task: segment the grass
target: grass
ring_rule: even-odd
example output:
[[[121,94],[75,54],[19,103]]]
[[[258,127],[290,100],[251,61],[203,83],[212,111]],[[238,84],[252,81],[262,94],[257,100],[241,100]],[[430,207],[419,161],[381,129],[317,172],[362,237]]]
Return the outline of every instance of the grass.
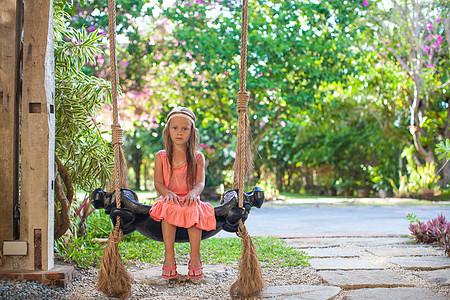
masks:
[[[88,218],[86,224],[87,238],[76,238],[73,233],[77,231],[74,225],[71,229],[70,233],[55,241],[55,251],[59,257],[80,267],[93,266],[99,266],[103,252],[104,246],[97,242],[94,238],[107,238],[112,228],[112,224],[108,215],[102,210],[95,210]],[[300,267],[308,265],[308,258],[304,252],[293,249],[285,244],[283,240],[271,237],[257,237],[252,239],[257,250],[260,263],[262,267]],[[164,247],[163,243],[151,240],[136,231],[125,237],[119,245],[119,251],[124,261],[132,262],[137,261],[159,265],[163,263],[164,257]],[[241,256],[242,243],[240,238],[212,238],[202,241],[201,249],[203,264],[212,264],[237,265]],[[177,243],[175,247],[178,259],[188,261],[190,249],[188,243]],[[149,192],[138,192],[139,201],[143,203],[149,203],[156,195]],[[85,194],[77,193],[77,199],[84,199]],[[209,202],[215,207],[219,202]]]
[[[308,261],[309,257],[302,251],[295,250],[285,244],[283,240],[271,237],[258,237],[252,239],[255,245],[258,255],[261,267],[302,267],[308,265]],[[158,265],[162,264],[164,260],[164,247],[163,243],[151,240],[136,232],[124,238],[124,239],[119,245],[119,251],[124,261],[133,262],[138,261]],[[79,267],[94,266],[99,266],[103,251],[103,247],[93,240],[89,235],[87,239],[73,238],[65,242],[58,240],[55,245],[56,252],[67,261],[74,263]],[[212,264],[237,265],[241,256],[242,243],[240,238],[212,238],[202,241],[201,248],[202,260],[204,264]],[[178,261],[189,261],[189,243],[176,243],[175,248]]]
[[[290,247],[285,245],[284,241],[271,237],[259,237],[253,239],[259,258],[262,267],[288,267],[303,266],[307,265],[308,258],[304,252],[295,250]],[[206,240],[202,241],[201,248],[202,260],[204,264],[218,264],[233,265],[237,264],[241,256],[242,243],[240,238],[211,238]],[[119,248],[124,259],[130,261],[138,261],[155,264],[162,264],[164,260],[164,247],[163,243],[153,241],[148,239],[144,240],[140,239],[139,243],[134,241],[121,243]],[[185,260],[189,260],[189,243],[177,243],[175,248],[177,259]]]

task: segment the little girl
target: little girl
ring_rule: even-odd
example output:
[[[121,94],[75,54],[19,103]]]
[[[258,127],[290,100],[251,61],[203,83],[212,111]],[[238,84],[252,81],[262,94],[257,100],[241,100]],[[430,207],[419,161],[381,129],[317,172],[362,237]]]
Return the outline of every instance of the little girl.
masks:
[[[173,279],[178,277],[176,266],[174,245],[176,228],[181,227],[187,228],[191,250],[188,268],[188,278],[203,278],[203,270],[200,255],[200,246],[202,230],[210,231],[216,229],[216,223],[214,209],[210,204],[200,201],[200,195],[204,188],[205,182],[205,159],[202,153],[197,151],[199,140],[199,132],[195,126],[196,116],[190,109],[183,107],[177,107],[172,110],[167,117],[167,121],[163,133],[165,149],[158,152],[155,158],[154,186],[160,195],[160,199],[150,210],[150,216],[157,221],[161,221],[165,252],[162,277],[166,279]]]

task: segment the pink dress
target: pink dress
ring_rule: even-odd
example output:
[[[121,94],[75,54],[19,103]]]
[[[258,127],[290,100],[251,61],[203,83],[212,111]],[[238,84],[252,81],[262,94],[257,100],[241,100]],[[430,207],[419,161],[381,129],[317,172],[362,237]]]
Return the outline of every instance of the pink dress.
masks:
[[[180,197],[180,200],[177,204],[167,203],[163,201],[164,196],[160,196],[160,200],[152,206],[149,213],[152,218],[157,221],[164,220],[170,224],[179,227],[189,228],[195,226],[200,229],[208,231],[216,229],[216,222],[214,209],[212,205],[201,201],[197,204],[193,204],[189,206],[184,203],[184,198],[189,192],[186,181],[187,163],[182,166],[173,169],[172,177],[171,175],[170,164],[165,149],[158,152],[160,155],[162,160],[163,180],[165,186]],[[199,152],[196,159],[200,156]]]

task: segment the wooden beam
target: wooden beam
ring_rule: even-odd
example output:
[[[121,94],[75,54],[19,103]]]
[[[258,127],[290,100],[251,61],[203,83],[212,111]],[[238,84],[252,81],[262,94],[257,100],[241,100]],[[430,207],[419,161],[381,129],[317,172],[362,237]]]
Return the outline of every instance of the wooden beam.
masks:
[[[55,169],[54,162],[55,148],[54,79],[54,52],[53,29],[53,0],[24,0],[23,71],[21,117],[21,134],[20,153],[21,157],[20,238],[28,240],[28,255],[21,268],[27,270],[40,269],[45,270],[52,269],[54,262],[53,252],[54,232],[54,185]]]
[[[19,237],[18,224],[18,202],[19,188],[18,184],[19,180],[19,135],[20,67],[20,54],[22,30],[21,11],[21,1],[15,0],[3,0],[0,6],[0,142],[0,208],[0,251],[3,251],[3,241],[8,240],[14,240]]]

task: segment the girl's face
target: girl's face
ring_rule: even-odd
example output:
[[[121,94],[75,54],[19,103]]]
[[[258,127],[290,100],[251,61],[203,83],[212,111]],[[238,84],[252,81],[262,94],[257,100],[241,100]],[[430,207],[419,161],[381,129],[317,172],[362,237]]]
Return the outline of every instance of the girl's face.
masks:
[[[169,129],[170,137],[172,141],[175,145],[186,145],[190,137],[192,128],[191,122],[187,119],[183,117],[175,117],[170,120]]]

